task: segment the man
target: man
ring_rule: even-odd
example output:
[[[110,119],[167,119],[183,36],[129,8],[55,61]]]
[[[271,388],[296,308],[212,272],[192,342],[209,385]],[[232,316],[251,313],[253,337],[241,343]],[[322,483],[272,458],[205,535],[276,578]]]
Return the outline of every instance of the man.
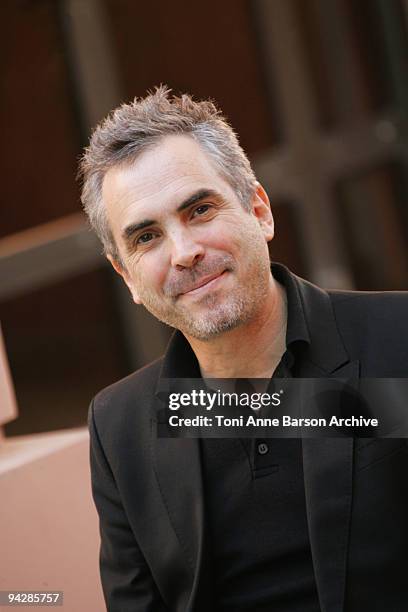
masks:
[[[408,368],[407,295],[403,293],[377,294],[323,291],[275,264],[270,271],[267,243],[273,239],[274,227],[268,197],[257,181],[232,129],[211,102],[195,102],[187,95],[175,99],[163,86],[145,98],[120,107],[96,129],[82,161],[83,204],[102,242],[108,259],[127,284],[134,301],[177,330],[164,357],[103,391],[91,402],[90,421],[93,492],[101,523],[101,577],[109,611],[283,611],[322,612],[406,610],[408,603],[407,575],[408,561],[408,447],[405,439],[369,440],[346,437],[319,439],[256,439],[253,444],[241,439],[211,440],[161,438],[156,435],[157,392],[163,380],[188,377],[248,379],[313,378],[406,377]]]

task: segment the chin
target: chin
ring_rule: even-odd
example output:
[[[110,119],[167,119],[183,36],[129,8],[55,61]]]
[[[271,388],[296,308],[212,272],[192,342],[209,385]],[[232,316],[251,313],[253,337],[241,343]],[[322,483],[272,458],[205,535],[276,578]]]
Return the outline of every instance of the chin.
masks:
[[[227,321],[220,324],[213,325],[210,323],[203,326],[199,328],[195,326],[184,330],[184,333],[189,336],[201,341],[208,342],[234,329],[240,325],[240,322],[234,321],[235,322]]]
[[[184,320],[183,324],[177,327],[185,334],[201,341],[210,341],[246,323],[251,317],[253,309],[241,301],[237,300],[232,304],[225,305],[217,310],[215,309],[198,318],[192,319],[190,316],[189,320]]]

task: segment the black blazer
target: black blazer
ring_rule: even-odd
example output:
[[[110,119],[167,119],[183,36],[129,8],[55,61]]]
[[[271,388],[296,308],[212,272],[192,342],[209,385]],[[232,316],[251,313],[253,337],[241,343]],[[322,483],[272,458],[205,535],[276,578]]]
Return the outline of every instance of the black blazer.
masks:
[[[175,359],[194,359],[191,349],[180,349],[180,332],[175,333],[165,357],[100,392],[92,402],[89,414],[93,495],[100,518],[101,542],[101,577],[108,610],[112,612],[209,612],[213,610],[199,446],[197,439],[157,438],[155,432],[156,390],[162,378],[171,377]],[[406,439],[379,439],[328,438],[303,440],[304,476],[309,533],[320,605],[323,612],[402,612],[408,610],[408,444]],[[408,292],[376,293],[325,291],[293,275],[281,266],[275,267],[301,298],[311,339],[310,347],[303,360],[301,376],[313,378],[408,377]]]

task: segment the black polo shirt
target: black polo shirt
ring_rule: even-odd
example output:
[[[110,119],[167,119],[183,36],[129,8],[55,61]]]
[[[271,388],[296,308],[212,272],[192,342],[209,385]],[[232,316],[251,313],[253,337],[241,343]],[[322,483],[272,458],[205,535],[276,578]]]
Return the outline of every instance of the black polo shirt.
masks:
[[[267,612],[316,612],[320,610],[313,568],[307,522],[303,473],[301,439],[202,439],[201,444],[207,520],[211,543],[215,600],[214,612]],[[301,300],[296,288],[279,268],[274,272],[275,278],[285,286],[288,300],[288,321],[286,339],[287,349],[271,380],[270,387],[274,384],[274,378],[296,377],[304,348],[310,341]]]

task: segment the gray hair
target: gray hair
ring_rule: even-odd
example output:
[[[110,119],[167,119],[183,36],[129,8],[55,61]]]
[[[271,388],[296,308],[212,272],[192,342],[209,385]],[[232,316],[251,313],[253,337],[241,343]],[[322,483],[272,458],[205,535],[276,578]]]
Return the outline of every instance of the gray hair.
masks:
[[[257,184],[254,173],[233,129],[211,100],[195,102],[190,95],[184,94],[179,97],[171,96],[171,90],[162,84],[144,98],[136,98],[130,103],[122,105],[110,113],[95,129],[80,161],[79,176],[83,184],[81,198],[86,213],[93,228],[102,242],[105,254],[109,254],[120,263],[120,256],[108,222],[106,211],[102,199],[102,188],[104,177],[108,170],[114,166],[134,161],[140,153],[157,144],[159,140],[168,135],[187,134],[197,141],[213,160],[221,175],[234,190],[242,205],[247,209]]]

